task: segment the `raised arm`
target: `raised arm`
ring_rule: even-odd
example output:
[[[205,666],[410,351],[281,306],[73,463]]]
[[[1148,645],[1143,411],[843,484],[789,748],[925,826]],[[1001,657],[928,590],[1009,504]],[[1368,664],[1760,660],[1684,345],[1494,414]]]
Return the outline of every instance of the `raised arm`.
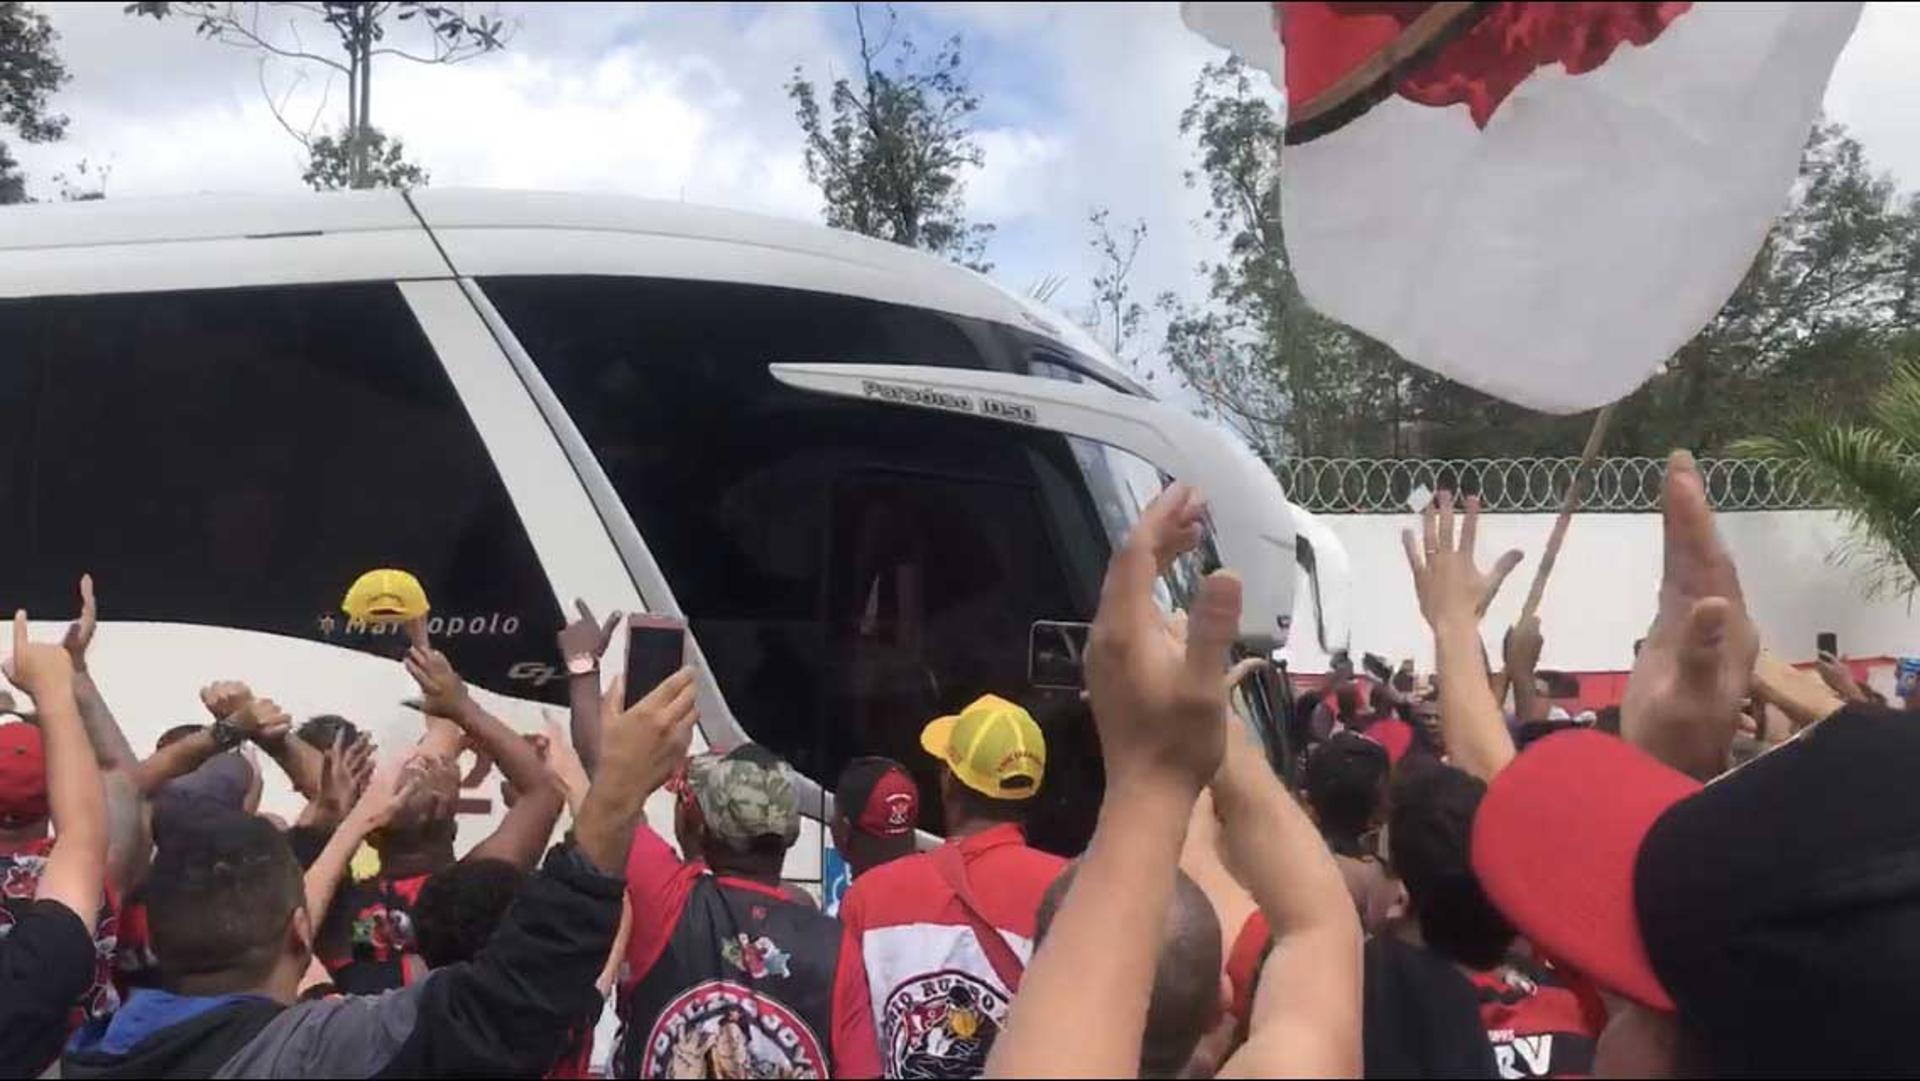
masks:
[[[104,787],[99,767],[74,700],[72,663],[65,649],[28,640],[26,612],[16,611],[13,623],[13,652],[4,665],[7,678],[34,698],[44,747],[49,811],[56,837],[37,887],[36,899],[56,901],[74,913],[91,932],[98,918],[106,877],[108,829]]]
[[[421,773],[403,770],[395,763],[377,771],[365,785],[315,861],[306,871],[303,879],[307,908],[316,927],[323,924],[339,883],[346,873],[353,856],[369,835],[389,822],[397,808],[420,782]],[[329,757],[340,756],[329,764],[339,771],[349,771],[345,747],[338,744]]]
[[[1506,551],[1486,573],[1476,567],[1474,555],[1479,509],[1478,496],[1469,497],[1457,539],[1452,494],[1445,490],[1422,514],[1422,540],[1417,545],[1412,531],[1403,531],[1403,542],[1423,614],[1433,631],[1440,692],[1440,726],[1451,760],[1465,771],[1490,781],[1516,754],[1499,706],[1487,679],[1479,621],[1503,582],[1522,558],[1519,550]]]
[[[285,729],[278,726],[251,737],[256,745],[275,761],[301,796],[311,801],[320,793],[325,767],[324,756],[321,751],[294,737],[290,723]],[[237,681],[217,681],[200,690],[202,704],[216,721],[234,715],[255,696],[247,684]]]
[[[1221,1069],[1222,1077],[1361,1076],[1362,934],[1355,908],[1336,863],[1315,827],[1277,779],[1250,737],[1237,725],[1229,725],[1226,758],[1211,790],[1221,825],[1221,840],[1231,862],[1271,927],[1275,944],[1263,967],[1250,1019],[1248,1040]]]
[[[97,609],[91,575],[86,573],[79,581],[80,615],[66,630],[62,644],[69,656],[74,671],[73,690],[77,711],[102,774],[108,825],[108,882],[116,891],[124,895],[144,877],[152,847],[138,775],[140,762],[88,670],[87,657],[97,625]]]
[[[1510,627],[1503,641],[1505,672],[1513,690],[1516,717],[1522,722],[1547,720],[1550,712],[1550,702],[1540,694],[1536,674],[1539,660],[1544,648],[1539,619],[1536,615],[1526,617]]]
[[[1108,779],[1094,836],[1044,943],[1026,970],[1005,1027],[989,1055],[988,1077],[1134,1076],[1175,872],[1195,797],[1220,765],[1224,744],[1226,699],[1222,681],[1241,609],[1239,579],[1221,571],[1204,578],[1192,602],[1184,652],[1167,633],[1153,594],[1157,575],[1172,559],[1199,543],[1206,507],[1187,486],[1175,483],[1145,509],[1126,542],[1110,561],[1086,657],[1087,682]]]
[[[404,666],[422,690],[423,706],[430,715],[444,717],[458,725],[479,752],[491,758],[520,797],[493,833],[468,853],[470,858],[500,858],[530,871],[547,845],[565,797],[531,744],[475,702],[462,679],[442,652],[415,647],[410,650]]]
[[[567,670],[571,733],[573,745],[588,776],[594,773],[599,758],[601,737],[600,726],[601,687],[599,665],[622,618],[622,613],[616,610],[601,623],[582,599],[575,600],[579,618],[558,632],[557,642],[562,661]]]
[[[140,764],[136,773],[142,793],[150,795],[166,782],[196,769],[215,754],[234,749],[247,740],[273,739],[291,731],[291,718],[272,699],[249,697],[244,704],[205,728],[159,749]]]

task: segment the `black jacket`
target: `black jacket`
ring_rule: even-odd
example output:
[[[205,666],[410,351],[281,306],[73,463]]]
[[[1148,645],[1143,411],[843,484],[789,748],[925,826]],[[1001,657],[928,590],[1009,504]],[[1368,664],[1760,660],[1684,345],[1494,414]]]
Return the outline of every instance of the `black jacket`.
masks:
[[[71,1078],[198,1077],[259,1077],[540,1076],[561,1056],[571,1030],[582,1020],[597,1017],[601,1001],[595,986],[618,927],[624,883],[593,868],[568,845],[551,851],[541,871],[529,879],[484,950],[472,961],[435,970],[417,984],[381,995],[334,997],[283,1007],[254,998],[224,1005],[185,1022],[145,1035],[124,1055],[102,1054],[95,1039],[64,1057],[63,1076]]]

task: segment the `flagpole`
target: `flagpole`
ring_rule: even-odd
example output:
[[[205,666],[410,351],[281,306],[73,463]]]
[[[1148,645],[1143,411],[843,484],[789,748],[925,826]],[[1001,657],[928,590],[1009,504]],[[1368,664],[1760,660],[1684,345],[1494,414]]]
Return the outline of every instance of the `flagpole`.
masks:
[[[1540,561],[1536,568],[1532,582],[1516,625],[1534,616],[1543,598],[1545,587],[1554,567],[1572,517],[1583,501],[1593,464],[1596,460],[1614,409],[1614,404],[1609,404],[1598,411]],[[1496,679],[1494,686],[1496,701],[1505,703],[1510,676],[1503,670]]]

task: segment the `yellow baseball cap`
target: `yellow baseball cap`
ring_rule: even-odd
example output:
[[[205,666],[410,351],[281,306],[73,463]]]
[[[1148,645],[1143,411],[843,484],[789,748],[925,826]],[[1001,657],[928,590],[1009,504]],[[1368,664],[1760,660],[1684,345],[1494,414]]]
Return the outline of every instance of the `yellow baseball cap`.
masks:
[[[361,575],[350,587],[342,603],[342,609],[350,618],[373,623],[397,623],[424,616],[431,610],[423,587],[413,575],[403,570],[391,569],[376,569]]]
[[[960,781],[981,794],[997,799],[1022,800],[1037,794],[1044,774],[1046,751],[1044,735],[1030,714],[1021,706],[989,693],[970,703],[959,715],[940,717],[928,723],[921,733],[922,748],[945,763]]]

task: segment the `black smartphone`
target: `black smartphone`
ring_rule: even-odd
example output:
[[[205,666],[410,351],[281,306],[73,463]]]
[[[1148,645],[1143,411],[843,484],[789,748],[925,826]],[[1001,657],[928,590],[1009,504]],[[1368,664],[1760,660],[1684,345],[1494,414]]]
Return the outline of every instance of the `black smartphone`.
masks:
[[[685,665],[685,622],[674,618],[647,614],[636,614],[629,617],[625,677],[624,706],[630,707]]]
[[[1363,654],[1362,665],[1365,670],[1381,683],[1387,683],[1391,681],[1393,673],[1386,660],[1378,655],[1371,652]]]
[[[1837,636],[1835,632],[1825,631],[1816,633],[1816,646],[1817,656],[1825,658],[1838,658]]]
[[[1036,688],[1079,691],[1085,689],[1084,662],[1090,623],[1040,620],[1031,624],[1029,650],[1029,683]]]

